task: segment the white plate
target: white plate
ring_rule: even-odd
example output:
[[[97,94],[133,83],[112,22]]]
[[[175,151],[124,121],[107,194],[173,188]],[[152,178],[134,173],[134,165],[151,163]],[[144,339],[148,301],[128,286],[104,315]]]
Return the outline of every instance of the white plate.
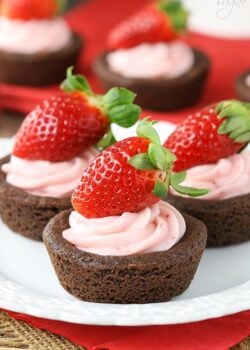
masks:
[[[225,315],[248,309],[250,308],[250,242],[232,247],[216,249],[206,249],[194,279],[189,288],[181,295],[169,302],[143,305],[117,305],[82,302],[74,298],[62,289],[58,282],[43,244],[31,241],[11,232],[1,221],[0,224],[0,307],[14,311],[45,318],[84,324],[107,325],[140,325],[173,324],[196,321]],[[161,122],[157,125],[163,140],[174,127],[168,123]],[[0,144],[0,156],[10,151],[10,140],[1,139]],[[119,128],[114,128],[116,136],[119,140],[124,134],[123,130]],[[133,135],[134,127],[125,134]]]

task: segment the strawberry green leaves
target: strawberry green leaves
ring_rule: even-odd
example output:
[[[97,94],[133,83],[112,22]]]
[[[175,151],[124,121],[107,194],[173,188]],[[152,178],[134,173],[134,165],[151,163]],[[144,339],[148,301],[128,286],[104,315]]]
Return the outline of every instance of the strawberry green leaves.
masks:
[[[136,96],[137,95],[130,91],[125,88],[118,88],[116,87],[109,90],[105,95],[101,97],[100,106],[111,122],[115,123],[123,127],[129,127],[135,124],[137,121],[141,112],[141,108],[137,105],[133,103]]]
[[[74,92],[78,91],[81,92],[85,92],[90,95],[94,94],[93,93],[89,84],[87,80],[84,76],[80,75],[73,75],[73,67],[70,67],[67,69],[66,78],[62,83],[60,87],[63,91],[68,92]]]
[[[149,153],[140,153],[132,157],[128,160],[128,163],[135,168],[139,170],[156,170],[155,166],[153,164],[150,160],[148,154]]]
[[[67,68],[67,76],[61,85],[62,90],[69,93],[74,92],[81,92],[86,94],[90,103],[101,109],[104,115],[108,118],[111,123],[115,123],[123,127],[127,128],[135,124],[137,121],[141,112],[141,108],[137,105],[133,103],[136,96],[137,95],[125,88],[121,88],[115,87],[111,89],[104,95],[99,95],[94,93],[85,77],[81,75],[72,75],[73,67]]]
[[[67,8],[69,4],[69,0],[57,0],[57,7],[58,5],[57,15],[59,15],[63,13]]]
[[[158,179],[155,184],[155,186],[152,192],[154,195],[158,197],[163,199],[167,196],[168,190],[168,183],[162,182],[161,183]]]
[[[104,117],[107,119],[109,123],[115,123],[120,126],[127,128],[135,124],[140,116],[141,109],[138,105],[134,104],[134,100],[137,95],[125,88],[121,88],[115,87],[111,89],[104,95],[95,94],[92,90],[86,78],[81,75],[73,75],[73,67],[67,68],[67,74],[66,79],[61,83],[61,88],[64,92],[69,93],[79,92],[83,97],[83,103],[87,103],[98,108]],[[97,147],[103,149],[111,145],[116,141],[112,133],[111,127],[104,136],[103,139],[98,142]]]
[[[179,185],[185,180],[186,176],[186,172],[181,172],[179,173],[172,173],[170,177],[170,184],[175,190],[177,192],[181,194],[193,197],[197,197],[202,196],[208,194],[209,190],[205,189],[198,189],[191,187],[187,187]]]
[[[197,189],[195,188],[182,186],[181,183],[185,180],[186,172],[176,173],[173,172],[173,165],[176,159],[175,155],[166,148],[161,145],[159,136],[157,132],[152,126],[157,122],[153,121],[150,121],[146,118],[140,122],[137,128],[137,136],[150,140],[147,152],[137,154],[130,158],[129,157],[128,163],[136,169],[148,171],[149,170],[162,172],[162,181],[156,180],[154,188],[152,192],[158,197],[164,199],[168,192],[170,185],[179,193],[190,196],[195,197],[201,196],[207,194],[209,191],[205,189]]]
[[[136,132],[139,137],[143,137],[148,139],[152,142],[156,144],[160,145],[161,143],[159,136],[157,132],[153,127],[153,125],[157,123],[156,121],[151,121],[147,118],[144,118],[138,125],[136,131]]]
[[[171,170],[173,162],[174,162],[176,158],[175,157],[169,150],[157,144],[151,143],[150,144],[148,150],[148,156],[150,160],[155,167],[157,169],[165,171],[170,170]]]
[[[177,0],[162,0],[158,5],[159,9],[166,13],[169,18],[174,29],[181,32],[185,30],[187,26],[188,13],[186,9],[182,5],[181,1]]]
[[[166,171],[171,170],[173,163],[176,159],[174,155],[167,149],[161,145],[160,138],[157,132],[153,126],[156,122],[155,121],[151,121],[146,118],[139,123],[136,131],[138,136],[144,138],[148,139],[150,141],[147,153],[139,154],[134,156],[129,159],[129,164],[137,169],[141,170],[150,169]]]
[[[218,104],[215,109],[216,112],[219,113],[219,117],[224,119],[218,130],[218,134],[226,134],[232,139],[236,142],[241,143],[248,143],[250,140],[250,108],[249,104],[245,103],[235,100],[227,100],[229,101],[224,101]]]
[[[121,104],[132,104],[136,96],[136,94],[129,90],[125,88],[112,88],[103,96],[102,101],[103,105],[106,105],[107,108]]]

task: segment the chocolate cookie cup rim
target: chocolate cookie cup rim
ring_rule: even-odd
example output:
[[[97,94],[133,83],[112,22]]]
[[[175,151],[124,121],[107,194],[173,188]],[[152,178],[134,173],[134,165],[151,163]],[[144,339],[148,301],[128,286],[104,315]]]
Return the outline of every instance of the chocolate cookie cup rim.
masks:
[[[68,44],[66,45],[62,48],[57,51],[51,52],[42,52],[27,54],[29,53],[20,53],[10,52],[0,49],[0,55],[2,59],[5,59],[11,62],[18,62],[22,63],[22,62],[26,63],[29,62],[30,64],[34,62],[45,61],[43,60],[48,58],[53,59],[58,59],[58,57],[63,58],[68,56],[73,52],[77,52],[83,49],[85,41],[82,36],[75,32],[71,32],[71,38]]]
[[[219,205],[221,208],[221,204],[230,204],[236,200],[237,201],[242,198],[244,199],[249,197],[249,201],[250,199],[250,193],[248,193],[246,194],[228,198],[215,200],[213,199],[209,200],[211,199],[195,198],[185,197],[173,194],[170,194],[168,198],[171,200],[171,199],[175,199],[182,200],[188,203],[188,202],[210,205],[208,204],[215,206]]]
[[[115,84],[121,86],[128,86],[132,84],[137,84],[143,86],[168,86],[185,85],[195,80],[203,74],[209,70],[211,63],[209,56],[204,53],[196,48],[192,47],[192,50],[195,56],[195,60],[193,65],[191,69],[177,77],[173,78],[155,78],[151,79],[143,78],[138,78],[126,77],[118,73],[112,71],[109,67],[106,58],[108,54],[113,51],[106,51],[101,54],[97,56],[92,65],[93,69],[97,76],[101,77],[104,80],[111,81]]]
[[[0,197],[1,195],[1,188],[4,187],[10,192],[15,193],[15,199],[16,203],[22,203],[24,202],[26,206],[35,206],[38,208],[43,208],[52,207],[50,206],[61,208],[59,207],[65,208],[65,206],[70,206],[70,197],[59,198],[53,197],[39,196],[28,193],[22,189],[21,189],[10,184],[6,181],[6,175],[1,169],[1,165],[5,164],[6,163],[10,160],[10,155],[8,155],[0,159]]]
[[[186,223],[186,232],[180,241],[168,250],[139,254],[127,255],[121,256],[101,255],[95,254],[80,250],[63,238],[62,232],[69,227],[68,220],[69,216],[73,209],[66,209],[58,214],[48,222],[43,232],[43,239],[46,246],[50,246],[49,250],[52,249],[54,253],[58,254],[61,256],[67,257],[72,261],[72,257],[76,263],[82,267],[91,266],[97,268],[113,267],[117,265],[121,268],[125,266],[136,267],[147,264],[157,264],[170,256],[175,257],[179,256],[183,259],[186,259],[188,255],[192,254],[193,250],[197,247],[200,247],[200,241],[204,241],[204,236],[207,242],[207,230],[205,224],[201,221],[187,214],[182,212]],[[197,239],[197,234],[198,230],[200,234],[200,239]],[[190,248],[190,254],[187,249]],[[199,229],[193,230],[198,227]]]
[[[249,75],[250,75],[250,69],[249,69],[245,71],[244,72],[237,76],[235,80],[236,84],[239,83],[243,83],[241,84],[245,85],[245,87],[250,89],[245,82],[245,78]]]
[[[248,69],[248,70],[239,75],[235,80],[235,89],[238,96],[242,99],[246,101],[250,101],[250,86],[247,85],[245,80],[248,75],[250,75],[250,69]]]

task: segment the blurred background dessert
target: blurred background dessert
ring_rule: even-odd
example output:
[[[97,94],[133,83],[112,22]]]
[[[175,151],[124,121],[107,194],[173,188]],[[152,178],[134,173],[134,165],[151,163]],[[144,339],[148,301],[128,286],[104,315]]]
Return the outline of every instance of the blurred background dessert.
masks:
[[[51,0],[46,2],[37,0],[30,2],[17,2],[13,0],[3,0],[0,5],[1,16],[0,21],[0,82],[34,86],[40,86],[52,84],[62,80],[67,67],[75,64],[82,48],[82,38],[71,30],[67,23],[61,16],[67,5],[67,1],[57,0]]]

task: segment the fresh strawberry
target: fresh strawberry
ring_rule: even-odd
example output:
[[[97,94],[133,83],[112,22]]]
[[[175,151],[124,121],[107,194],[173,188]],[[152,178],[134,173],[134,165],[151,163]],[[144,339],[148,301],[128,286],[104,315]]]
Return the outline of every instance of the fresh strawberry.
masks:
[[[143,43],[168,42],[179,37],[186,27],[187,17],[187,11],[182,6],[181,2],[178,0],[163,0],[146,6],[141,10],[116,26],[111,32],[108,38],[108,45],[111,50],[114,50],[124,48],[129,48]]]
[[[183,181],[185,177],[185,173],[172,173],[172,166],[175,159],[172,153],[160,145],[160,140],[158,134],[152,126],[154,122],[150,122],[146,119],[139,123],[137,130],[137,137],[131,137],[116,143],[105,150],[91,162],[88,168],[84,172],[80,184],[74,192],[72,196],[72,204],[76,211],[88,218],[95,218],[108,216],[119,215],[125,212],[136,212],[154,204],[159,201],[161,197],[165,197],[167,193],[170,184],[179,192],[195,196],[206,194],[208,190],[197,190],[180,186],[179,183]]]
[[[78,155],[88,147],[93,145],[102,138],[101,143],[103,148],[115,141],[109,125],[113,122],[124,127],[128,127],[134,124],[138,119],[140,112],[140,107],[132,103],[136,95],[124,88],[113,88],[104,95],[96,95],[91,89],[86,79],[82,76],[76,76],[72,75],[72,67],[67,71],[67,79],[63,82],[62,87],[66,92],[61,96],[53,97],[43,102],[32,111],[25,119],[17,133],[14,147],[13,154],[18,157],[30,160],[46,160],[54,162],[64,161],[72,158]]]
[[[13,19],[27,20],[34,19],[45,19],[53,17],[61,11],[66,4],[66,0],[1,0],[0,5],[0,9],[1,15]]]
[[[174,165],[174,171],[182,171],[194,166],[204,164],[215,163],[222,158],[228,157],[242,150],[250,140],[250,105],[236,100],[229,100],[207,107],[200,111],[190,116],[181,124],[177,128],[168,138],[164,145],[176,155],[177,159]]]

